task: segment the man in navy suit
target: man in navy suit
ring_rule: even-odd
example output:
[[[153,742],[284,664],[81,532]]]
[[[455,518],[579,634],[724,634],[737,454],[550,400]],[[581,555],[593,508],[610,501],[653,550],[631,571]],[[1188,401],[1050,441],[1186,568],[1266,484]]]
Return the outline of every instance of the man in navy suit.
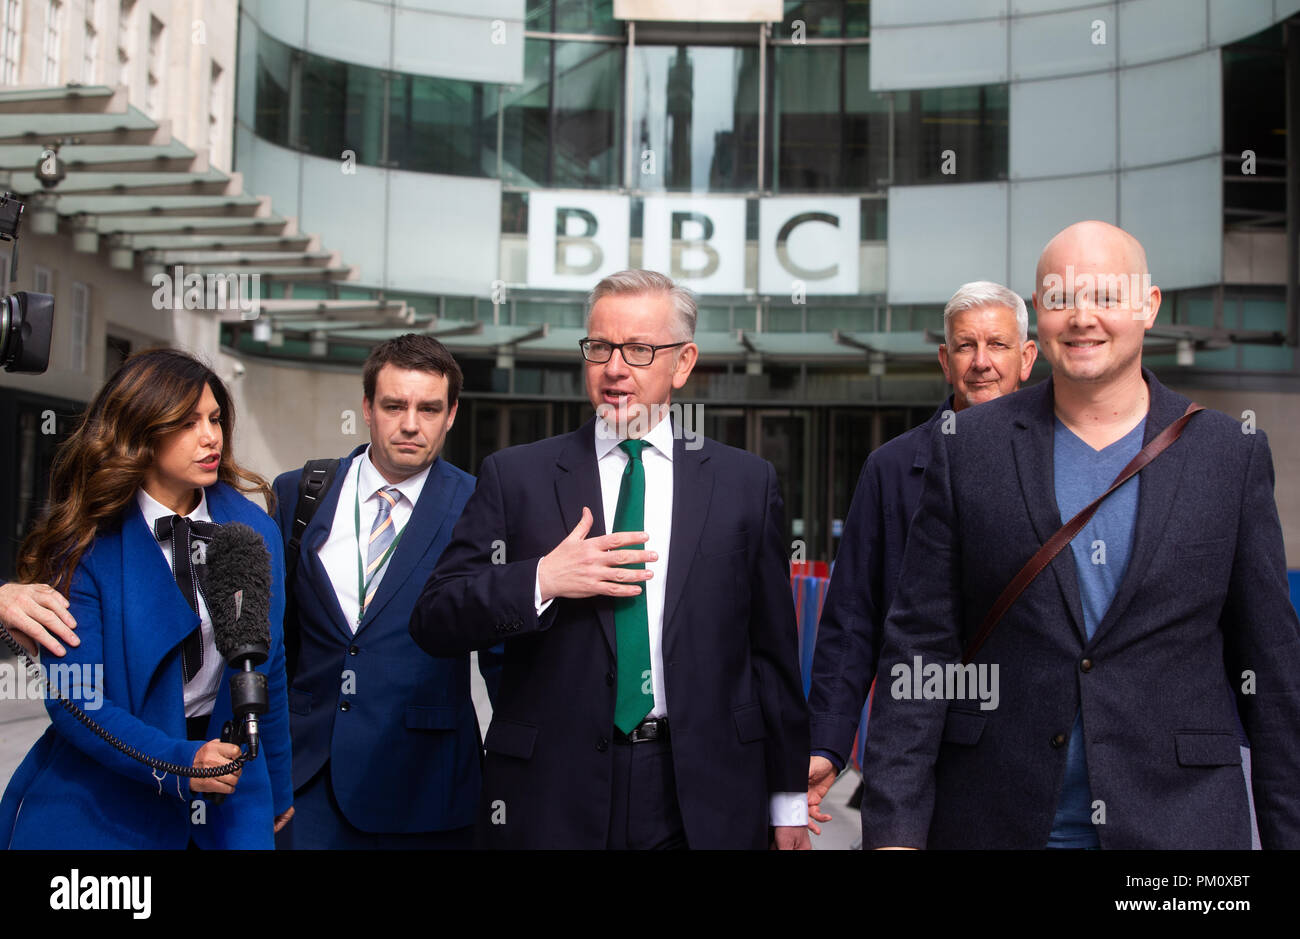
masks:
[[[983,280],[962,285],[944,307],[945,342],[938,347],[939,364],[954,392],[925,423],[904,433],[869,454],[851,501],[818,628],[809,700],[812,753],[809,766],[808,795],[813,830],[832,817],[819,809],[821,801],[850,758],[853,739],[876,671],[883,625],[895,592],[910,523],[919,501],[933,432],[958,411],[1015,391],[1029,378],[1037,353],[1035,343],[1028,339],[1028,312],[1021,296],[1001,285]]]
[[[303,536],[293,591],[298,610],[297,624],[286,623],[286,634],[296,629],[300,649],[289,687],[296,815],[281,837],[281,847],[373,849],[462,848],[471,846],[481,771],[481,740],[470,692],[470,657],[466,654],[434,659],[415,646],[407,629],[412,608],[473,489],[473,478],[438,457],[455,420],[462,371],[446,348],[431,336],[407,334],[376,345],[365,363],[363,411],[372,440],[344,458]],[[301,469],[276,478],[277,519],[287,548],[292,529]],[[500,663],[485,649],[479,667],[493,691]]]
[[[1184,414],[1189,400],[1167,389],[1141,363],[1142,339],[1157,317],[1161,294],[1151,283],[1142,246],[1126,232],[1102,222],[1081,222],[1054,236],[1039,259],[1035,296],[1039,347],[1054,369],[1050,380],[958,415],[954,434],[934,434],[921,502],[910,531],[898,591],[887,620],[864,769],[864,847],[1249,849],[1250,815],[1238,741],[1239,718],[1251,745],[1254,800],[1263,848],[1300,848],[1300,625],[1288,597],[1281,529],[1273,497],[1273,467],[1266,436],[1216,411],[1193,414],[1180,439],[1111,495],[1073,541],[1029,584],[961,675],[954,664],[1001,591],[1060,525],[1101,494],[1143,445]]]
[[[432,655],[459,654],[506,639],[501,684],[488,736],[479,832],[490,847],[606,849],[807,847],[806,806],[807,715],[797,663],[796,630],[776,471],[764,460],[695,435],[687,443],[671,406],[671,393],[685,385],[698,356],[692,293],[653,271],[625,271],[602,280],[588,298],[587,338],[581,341],[587,390],[597,416],[572,433],[495,453],[484,462],[476,489],[411,619],[411,635]]]

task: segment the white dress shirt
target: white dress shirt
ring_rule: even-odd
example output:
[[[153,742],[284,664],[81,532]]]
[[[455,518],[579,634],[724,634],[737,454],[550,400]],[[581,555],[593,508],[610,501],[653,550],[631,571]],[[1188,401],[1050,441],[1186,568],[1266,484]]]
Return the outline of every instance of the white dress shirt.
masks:
[[[196,593],[203,651],[202,664],[199,671],[192,680],[184,684],[183,695],[186,718],[210,714],[214,708],[225,663],[217,652],[211,618],[201,589]],[[155,500],[142,488],[137,491],[137,500],[151,534],[156,532],[155,523],[161,518],[179,514]],[[206,492],[200,488],[201,498],[196,508],[185,516],[189,520],[212,522],[206,503]],[[154,538],[174,575],[174,565],[170,540],[159,541]]]
[[[665,689],[662,650],[663,621],[673,505],[673,436],[671,420],[661,419],[642,439],[647,444],[642,450],[645,483],[644,528],[648,536],[645,550],[657,552],[658,560],[646,564],[652,575],[650,580],[641,583],[646,593],[654,704],[648,716],[652,718],[667,717],[669,712]],[[601,427],[599,417],[595,429],[595,451],[601,486],[602,505],[607,532],[613,523],[624,470],[630,458],[619,445],[621,441],[611,426]],[[772,826],[802,826],[807,824],[807,793],[771,793],[769,811]],[[540,580],[535,580],[535,604],[539,617],[554,599],[541,602]]]
[[[318,557],[329,578],[343,614],[354,634],[359,626],[360,600],[358,589],[358,558],[364,567],[370,533],[379,510],[379,490],[391,485],[401,493],[391,511],[395,536],[400,537],[410,519],[429,473],[430,467],[398,483],[389,483],[372,463],[368,446],[348,467],[341,488],[329,535],[318,551]],[[391,561],[391,556],[375,574],[372,587],[377,587]],[[355,513],[358,491],[360,495],[360,535],[359,539]]]

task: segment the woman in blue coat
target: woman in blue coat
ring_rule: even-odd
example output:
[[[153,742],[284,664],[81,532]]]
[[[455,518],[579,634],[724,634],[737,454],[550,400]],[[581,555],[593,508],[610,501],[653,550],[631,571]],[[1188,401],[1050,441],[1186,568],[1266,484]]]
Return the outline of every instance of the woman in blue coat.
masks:
[[[261,670],[268,678],[269,708],[261,721],[261,753],[235,773],[210,779],[188,778],[151,769],[102,740],[47,694],[51,725],[16,770],[0,802],[0,847],[42,849],[272,849],[273,835],[292,815],[290,746],[283,645],[284,574],[281,540],[271,518],[240,491],[274,497],[264,480],[235,463],[231,450],[234,416],[226,387],[210,369],[184,352],[159,348],[131,357],[97,394],[76,431],[61,447],[52,467],[50,509],[23,544],[18,568],[22,582],[49,582],[68,596],[80,643],[61,660],[64,694],[118,740],[144,754],[189,768],[226,765],[241,750],[219,739],[223,724],[232,718],[229,679],[233,672],[218,655],[199,576],[187,577],[189,598],[174,576],[175,531],[200,522],[241,522],[261,533],[271,557],[270,655]],[[203,798],[215,792],[226,797],[218,806]],[[202,549],[191,541],[191,559],[201,561]]]

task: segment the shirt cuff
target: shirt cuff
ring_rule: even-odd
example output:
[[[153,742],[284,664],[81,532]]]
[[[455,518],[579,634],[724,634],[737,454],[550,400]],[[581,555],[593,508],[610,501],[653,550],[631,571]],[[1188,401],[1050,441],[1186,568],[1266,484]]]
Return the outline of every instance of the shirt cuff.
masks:
[[[769,806],[770,824],[775,827],[805,827],[808,823],[807,791],[803,792],[783,792],[771,794]]]
[[[539,573],[535,573],[534,606],[535,604],[536,615],[540,618],[547,608],[554,602],[554,597],[544,602],[541,597],[540,580]],[[540,560],[537,568],[540,569]]]

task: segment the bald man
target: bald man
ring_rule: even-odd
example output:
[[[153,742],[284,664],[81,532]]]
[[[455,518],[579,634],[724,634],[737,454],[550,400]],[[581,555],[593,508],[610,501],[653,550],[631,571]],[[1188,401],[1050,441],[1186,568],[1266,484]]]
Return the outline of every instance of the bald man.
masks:
[[[936,434],[894,604],[886,621],[877,691],[864,767],[864,847],[994,848],[1249,849],[1252,831],[1238,733],[1243,726],[1252,750],[1252,782],[1261,844],[1266,848],[1300,848],[1300,624],[1289,601],[1281,529],[1273,497],[1273,466],[1266,436],[1216,411],[1196,412],[1176,442],[1106,499],[1091,520],[1019,596],[965,670],[955,664],[1004,587],[1062,524],[1103,493],[1140,449],[1185,413],[1190,400],[1165,388],[1141,362],[1143,337],[1158,316],[1161,294],[1150,278],[1141,244],[1116,227],[1093,221],[1074,224],[1050,240],[1038,262],[1035,296],[1039,349],[1053,367],[1049,381],[956,415],[953,434]]]

